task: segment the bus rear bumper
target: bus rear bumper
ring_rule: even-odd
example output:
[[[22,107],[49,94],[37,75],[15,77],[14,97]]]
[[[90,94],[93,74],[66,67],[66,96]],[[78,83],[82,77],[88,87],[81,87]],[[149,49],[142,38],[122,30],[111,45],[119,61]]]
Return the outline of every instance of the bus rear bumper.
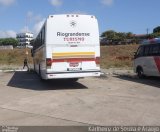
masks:
[[[83,72],[59,72],[51,73],[47,73],[46,79],[60,79],[73,78],[77,78],[92,77],[97,77],[101,75],[101,72],[99,71],[85,71]]]

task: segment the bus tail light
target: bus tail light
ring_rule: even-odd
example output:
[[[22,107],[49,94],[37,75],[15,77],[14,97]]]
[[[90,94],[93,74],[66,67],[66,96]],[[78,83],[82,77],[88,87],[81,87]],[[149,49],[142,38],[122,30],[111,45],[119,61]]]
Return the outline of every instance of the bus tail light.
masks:
[[[51,68],[52,63],[52,59],[51,58],[47,58],[46,61],[46,66],[47,68]]]
[[[100,67],[100,57],[96,57],[96,60],[95,60],[97,67]]]

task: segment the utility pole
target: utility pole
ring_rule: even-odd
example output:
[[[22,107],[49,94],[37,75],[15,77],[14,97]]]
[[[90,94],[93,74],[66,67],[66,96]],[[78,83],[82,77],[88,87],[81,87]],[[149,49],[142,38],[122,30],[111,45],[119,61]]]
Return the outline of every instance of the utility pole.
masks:
[[[149,33],[149,28],[147,28],[146,30],[147,32],[147,36]]]
[[[26,32],[25,30],[26,34],[28,31],[28,27],[29,19],[30,18],[26,17],[26,22],[25,26],[26,30],[25,28]]]
[[[25,25],[26,29],[26,33],[29,32],[29,26],[31,19],[31,15],[27,15],[26,18],[26,24]]]

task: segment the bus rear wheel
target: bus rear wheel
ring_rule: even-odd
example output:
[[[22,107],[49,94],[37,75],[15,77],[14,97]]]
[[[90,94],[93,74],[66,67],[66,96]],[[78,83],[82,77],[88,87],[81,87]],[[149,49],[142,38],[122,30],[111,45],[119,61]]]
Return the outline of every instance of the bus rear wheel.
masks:
[[[34,67],[33,65],[34,71],[36,71],[36,67],[34,62]]]
[[[41,67],[39,63],[39,75],[41,80],[43,80],[41,71]]]
[[[140,67],[138,67],[137,70],[137,76],[140,78],[144,78],[144,73],[142,68]]]

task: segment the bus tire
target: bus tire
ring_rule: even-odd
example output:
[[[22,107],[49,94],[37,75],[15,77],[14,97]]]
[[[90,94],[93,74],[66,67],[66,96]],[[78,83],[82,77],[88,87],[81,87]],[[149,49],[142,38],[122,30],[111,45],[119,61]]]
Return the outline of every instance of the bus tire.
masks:
[[[35,71],[36,71],[35,64],[34,62],[34,68],[33,66],[34,70]]]
[[[138,67],[137,70],[137,76],[140,78],[144,78],[145,74],[144,76],[143,68],[142,67]]]
[[[43,80],[42,77],[40,64],[39,65],[39,75],[41,80]]]

